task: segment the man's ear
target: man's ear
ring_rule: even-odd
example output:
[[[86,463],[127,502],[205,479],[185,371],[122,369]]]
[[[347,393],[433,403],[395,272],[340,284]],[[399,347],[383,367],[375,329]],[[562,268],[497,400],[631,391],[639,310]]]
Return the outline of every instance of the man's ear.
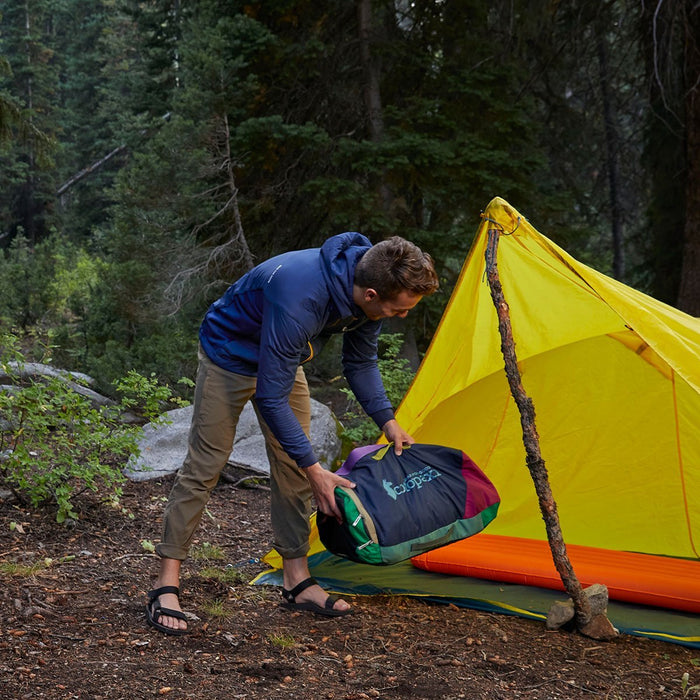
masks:
[[[366,288],[363,296],[365,301],[372,301],[377,298],[379,296],[377,292],[372,288]]]

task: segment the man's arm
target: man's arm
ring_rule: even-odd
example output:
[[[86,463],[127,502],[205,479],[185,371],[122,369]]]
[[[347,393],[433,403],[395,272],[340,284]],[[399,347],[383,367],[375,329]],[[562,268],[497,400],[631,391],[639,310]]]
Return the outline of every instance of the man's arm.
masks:
[[[394,412],[385,390],[378,367],[377,347],[379,334],[381,330],[381,322],[375,321],[369,321],[357,329],[344,334],[343,341],[343,362],[344,374],[353,393],[364,410],[375,422],[380,429],[389,421],[394,418]]]
[[[318,461],[310,442],[289,405],[289,396],[292,389],[299,364],[300,355],[307,343],[307,335],[296,320],[276,309],[271,308],[266,311],[262,326],[255,401],[263,418],[285,451],[302,468],[306,468]]]
[[[343,348],[344,354],[343,359],[346,377],[353,392],[367,414],[373,418],[389,442],[393,442],[396,454],[401,454],[403,446],[416,442],[396,421],[393,409],[388,399],[377,363],[377,342],[381,327],[381,322],[371,322],[345,335]]]

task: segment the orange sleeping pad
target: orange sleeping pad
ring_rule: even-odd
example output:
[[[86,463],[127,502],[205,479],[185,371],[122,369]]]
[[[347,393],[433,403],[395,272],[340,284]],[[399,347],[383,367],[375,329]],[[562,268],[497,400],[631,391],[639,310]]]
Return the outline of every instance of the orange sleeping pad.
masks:
[[[577,545],[567,545],[567,551],[577,578],[584,587],[597,583],[607,585],[610,599],[639,604],[700,613],[700,561],[601,549]],[[548,543],[544,541],[496,535],[479,534],[412,558],[412,563],[419,568],[430,571],[558,590],[565,590],[554,565]]]

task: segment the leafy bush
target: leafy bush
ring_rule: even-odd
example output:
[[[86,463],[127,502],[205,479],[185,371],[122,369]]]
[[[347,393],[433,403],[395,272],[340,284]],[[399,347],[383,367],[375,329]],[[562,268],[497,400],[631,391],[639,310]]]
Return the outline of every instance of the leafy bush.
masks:
[[[115,385],[120,399],[100,406],[76,389],[77,380],[73,385],[62,376],[34,377],[22,372],[25,365],[15,337],[6,335],[0,338],[0,364],[3,374],[12,381],[0,393],[0,482],[13,491],[20,500],[35,507],[53,505],[56,509],[56,519],[59,523],[78,518],[75,503],[76,496],[86,491],[97,492],[117,507],[122,491],[121,484],[126,480],[121,469],[129,456],[138,454],[139,425],[123,423],[125,411],[139,414],[146,420],[157,423],[165,421],[162,412],[173,395],[169,387],[160,385],[153,377],[147,378],[133,372]]]
[[[192,375],[196,371],[197,333],[203,304],[194,302],[175,316],[164,315],[152,300],[160,294],[152,294],[150,301],[142,296],[134,297],[141,280],[132,264],[120,266],[109,262],[97,252],[72,243],[59,233],[54,233],[34,246],[22,235],[17,235],[7,250],[0,250],[0,327],[20,334],[26,357],[34,359],[48,350],[56,365],[70,369],[79,367],[95,379],[98,390],[111,395],[114,384],[133,367],[146,376],[154,371],[162,381],[171,383],[181,397],[188,398],[192,395],[186,388],[175,386],[179,377]],[[125,288],[125,277],[132,286]]]
[[[119,337],[102,342],[94,338],[84,364],[85,370],[106,392],[128,372],[130,368],[136,368],[140,374],[150,376],[157,375],[163,383],[171,383],[174,391],[183,398],[191,398],[193,392],[184,384],[180,386],[182,376],[195,376],[197,367],[197,348],[198,336],[196,327],[186,331],[173,319],[166,320],[140,329],[141,334],[128,344]]]
[[[415,374],[410,368],[409,360],[399,356],[403,343],[403,335],[399,333],[393,334],[382,334],[379,338],[381,352],[378,361],[378,366],[388,398],[394,407],[398,406],[409,387]],[[343,439],[348,440],[357,445],[371,444],[378,439],[380,432],[373,420],[366,415],[350,389],[342,388],[341,390],[348,398],[348,408],[343,417],[343,421],[346,426],[343,432]]]

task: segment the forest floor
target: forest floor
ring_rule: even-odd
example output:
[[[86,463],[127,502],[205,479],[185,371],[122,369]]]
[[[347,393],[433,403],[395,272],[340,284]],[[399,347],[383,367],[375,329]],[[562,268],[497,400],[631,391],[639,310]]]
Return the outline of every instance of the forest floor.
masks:
[[[50,514],[30,510],[10,501],[0,502],[0,694],[7,699],[37,698],[95,700],[279,698],[354,700],[369,698],[582,698],[635,699],[700,697],[700,650],[624,635],[610,642],[598,642],[568,631],[547,631],[541,622],[393,596],[353,597],[354,614],[337,620],[282,610],[280,588],[248,584],[265,566],[260,560],[270,548],[269,491],[222,483],[215,489],[183,577],[182,605],[196,616],[186,637],[166,636],[146,626],[144,604],[156,570],[156,555],[146,550],[159,536],[161,511],[173,477],[150,482],[126,484],[123,503],[133,517],[92,500],[81,499],[80,520],[71,528],[56,525]],[[688,673],[691,681],[684,686],[683,673]]]

